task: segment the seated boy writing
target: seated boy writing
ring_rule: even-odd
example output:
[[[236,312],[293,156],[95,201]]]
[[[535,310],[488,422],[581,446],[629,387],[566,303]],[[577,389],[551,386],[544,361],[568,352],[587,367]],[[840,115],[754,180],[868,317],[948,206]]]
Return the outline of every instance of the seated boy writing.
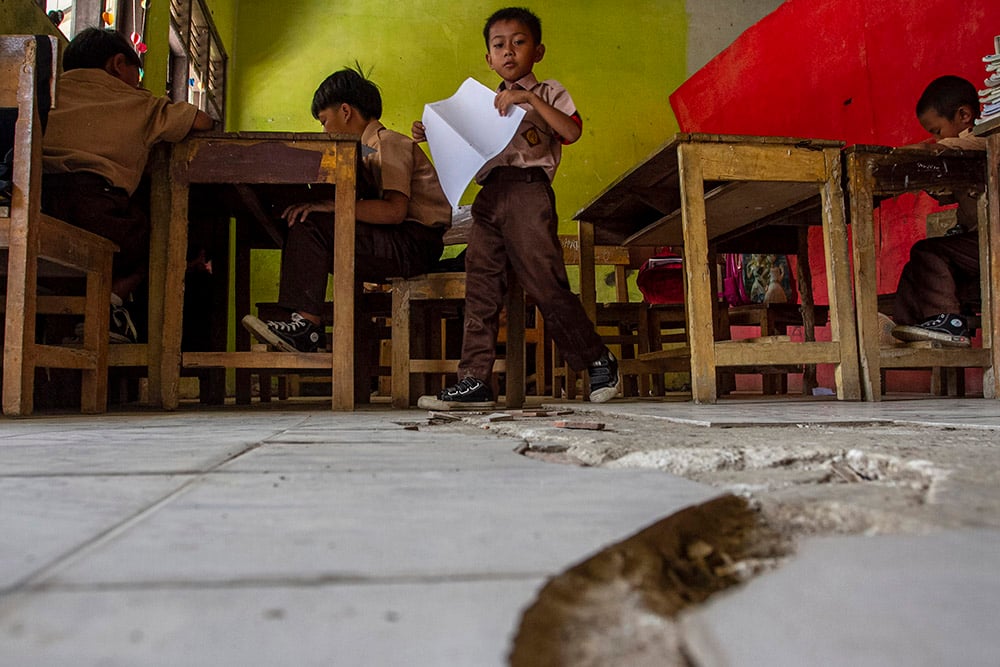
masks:
[[[489,381],[494,363],[500,315],[510,270],[541,310],[547,329],[574,371],[589,370],[591,402],[604,402],[617,395],[620,382],[617,361],[601,340],[577,296],[570,290],[557,231],[558,220],[551,181],[560,162],[562,145],[573,143],[581,136],[582,121],[567,90],[555,80],[537,81],[532,68],[545,54],[539,18],[524,8],[501,9],[488,18],[483,33],[487,46],[486,62],[503,79],[493,104],[502,116],[514,103],[527,111],[509,146],[483,166],[474,179],[483,186],[472,206],[473,223],[466,253],[466,286],[464,339],[457,384],[442,391],[438,396],[422,396],[417,404],[426,409],[486,408],[495,405]],[[423,124],[415,122],[412,131],[418,141],[426,138]]]
[[[897,288],[893,313],[896,325],[892,330],[892,336],[905,341],[930,340],[948,346],[967,347],[971,344],[968,323],[962,311],[962,301],[978,300],[980,279],[979,238],[977,228],[976,193],[956,193],[955,198],[958,203],[958,224],[943,237],[929,238],[916,242],[911,249],[909,262],[904,266]],[[944,149],[986,150],[986,139],[972,134],[975,119],[979,116],[978,94],[973,84],[958,76],[944,76],[931,81],[916,105],[916,114],[921,124],[932,136],[932,143]],[[927,142],[913,146],[927,148]]]
[[[313,96],[312,113],[328,133],[359,135],[363,147],[362,170],[357,180],[369,182],[377,191],[376,197],[356,201],[356,278],[361,281],[378,282],[390,277],[408,277],[429,271],[443,251],[443,235],[451,225],[451,208],[441,187],[435,169],[423,151],[411,138],[385,128],[380,122],[382,102],[378,87],[355,69],[343,69],[324,79]],[[259,340],[287,352],[314,352],[327,344],[321,320],[329,272],[333,262],[334,222],[335,201],[326,200],[290,206],[282,214],[288,225],[288,235],[283,249],[279,289],[279,305],[291,312],[288,321],[263,321],[249,314],[243,318],[243,325]]]
[[[113,30],[85,29],[70,42],[63,57],[63,73],[58,80],[58,104],[50,111],[43,141],[43,168],[42,211],[114,242],[121,248],[114,256],[112,278],[111,342],[135,342],[136,332],[122,303],[142,281],[148,272],[149,248],[149,224],[147,214],[132,198],[143,174],[151,147],[159,141],[181,141],[192,129],[203,130],[214,127],[212,117],[187,102],[173,103],[140,87],[140,59],[128,39]]]

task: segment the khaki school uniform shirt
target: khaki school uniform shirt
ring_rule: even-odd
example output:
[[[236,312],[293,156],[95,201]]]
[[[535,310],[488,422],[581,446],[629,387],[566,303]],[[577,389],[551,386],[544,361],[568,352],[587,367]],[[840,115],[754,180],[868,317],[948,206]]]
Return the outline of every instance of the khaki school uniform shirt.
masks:
[[[378,185],[380,197],[388,190],[398,191],[408,197],[407,219],[429,227],[450,227],[452,214],[451,207],[440,184],[435,168],[418,144],[411,138],[386,128],[378,121],[372,121],[365,129],[361,138],[362,144],[372,149],[362,158],[363,166],[371,174]]]
[[[104,177],[113,185],[124,189],[131,195],[139,184],[151,147],[160,140],[175,142],[185,138],[193,125],[198,109],[187,103],[173,103],[146,90],[134,88],[101,69],[82,68],[67,71],[58,79],[56,104],[50,112],[43,142],[43,169],[45,173],[91,172]]]
[[[551,182],[561,159],[562,139],[531,105],[517,105],[527,111],[512,139],[502,152],[487,162],[475,176],[476,182],[482,184],[492,169],[498,166],[509,166],[521,168],[538,167],[544,169]],[[570,116],[576,114],[575,104],[567,91],[558,81],[550,80],[539,82],[532,72],[512,85],[534,93],[555,108]],[[498,92],[506,89],[506,81],[497,88]]]

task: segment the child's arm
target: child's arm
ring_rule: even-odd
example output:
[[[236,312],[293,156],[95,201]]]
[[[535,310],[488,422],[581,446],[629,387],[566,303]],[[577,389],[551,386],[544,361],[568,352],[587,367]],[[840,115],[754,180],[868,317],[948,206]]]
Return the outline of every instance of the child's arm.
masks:
[[[403,194],[392,189],[384,192],[383,199],[356,200],[355,220],[375,224],[401,224],[404,220],[408,209],[409,199]],[[282,215],[290,227],[306,218],[309,214],[318,212],[335,213],[335,200],[322,200],[313,202],[292,205],[286,208]]]
[[[511,104],[529,104],[536,110],[549,125],[567,144],[573,143],[579,139],[582,133],[581,127],[573,118],[549,104],[533,93],[522,89],[516,90],[507,89],[499,92],[495,99],[494,104],[501,116],[505,116]]]
[[[212,129],[215,125],[214,119],[202,110],[198,110],[191,128],[193,130],[207,130]]]

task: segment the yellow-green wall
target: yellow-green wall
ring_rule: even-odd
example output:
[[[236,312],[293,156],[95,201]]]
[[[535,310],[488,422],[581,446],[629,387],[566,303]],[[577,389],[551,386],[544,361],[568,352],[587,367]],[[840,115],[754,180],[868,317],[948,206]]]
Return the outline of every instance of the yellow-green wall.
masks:
[[[43,34],[58,35],[58,31],[38,5],[30,0],[0,0],[0,34]]]
[[[359,60],[383,90],[385,125],[408,133],[412,121],[420,117],[424,104],[450,96],[464,79],[471,76],[493,88],[500,80],[485,66],[485,46],[481,33],[486,16],[505,3],[489,2],[350,0],[335,2],[293,0],[281,4],[241,1],[236,23],[238,38],[233,57],[230,130],[319,130],[308,109],[314,89],[327,74]],[[584,120],[584,138],[567,149],[555,183],[561,217],[566,220],[607,182],[648,152],[676,130],[667,95],[685,79],[686,21],[684,2],[647,1],[619,3],[550,0],[533,8],[542,19],[546,58],[535,67],[539,78],[556,78],[569,89]]]

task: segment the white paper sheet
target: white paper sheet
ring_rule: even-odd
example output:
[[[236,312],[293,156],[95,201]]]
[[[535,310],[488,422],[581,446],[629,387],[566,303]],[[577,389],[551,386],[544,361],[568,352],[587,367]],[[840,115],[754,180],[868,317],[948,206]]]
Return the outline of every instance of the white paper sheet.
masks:
[[[444,100],[425,105],[422,121],[433,160],[445,194],[454,209],[472,178],[487,161],[502,151],[512,139],[525,113],[523,109],[513,105],[508,116],[500,116],[493,104],[496,92],[469,77],[454,95]]]

